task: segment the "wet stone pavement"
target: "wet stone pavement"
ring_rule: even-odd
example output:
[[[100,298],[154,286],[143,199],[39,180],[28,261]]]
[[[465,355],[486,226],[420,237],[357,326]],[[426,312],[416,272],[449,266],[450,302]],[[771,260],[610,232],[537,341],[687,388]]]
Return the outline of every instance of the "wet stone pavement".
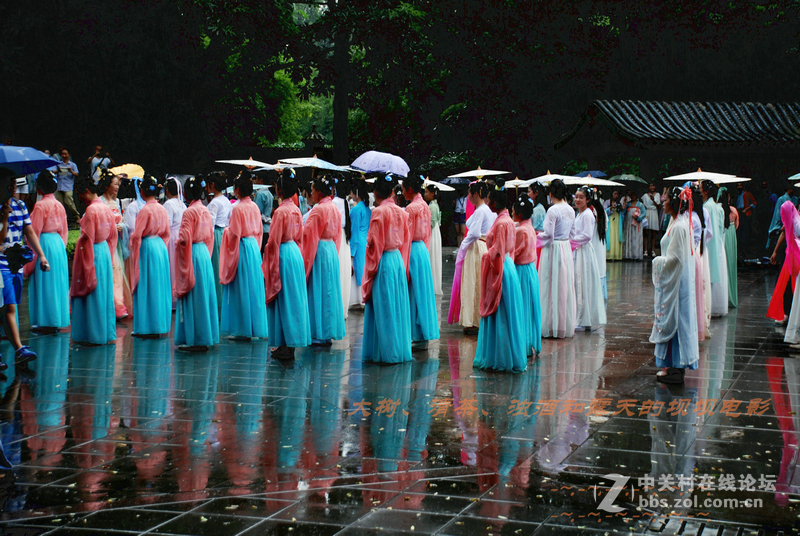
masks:
[[[10,369],[0,385],[0,436],[14,468],[0,477],[0,534],[319,535],[417,534],[464,535],[680,534],[697,535],[792,534],[798,526],[800,366],[782,342],[782,331],[764,316],[777,271],[754,268],[739,268],[740,309],[712,322],[713,338],[702,343],[700,369],[688,373],[685,386],[669,388],[657,385],[650,336],[653,292],[648,263],[609,263],[609,325],[595,333],[578,332],[572,340],[544,340],[542,353],[521,375],[484,373],[471,369],[476,339],[443,322],[441,339],[407,365],[383,366],[361,363],[361,311],[350,311],[347,339],[328,349],[307,349],[289,364],[268,358],[268,343],[224,342],[208,354],[175,353],[171,339],[132,340],[129,323],[119,324],[117,345],[89,348],[70,346],[67,334],[30,337],[39,357],[27,371]],[[453,276],[450,256],[444,266],[446,287]],[[450,291],[440,302],[440,318],[445,319]],[[601,507],[610,490],[617,509]],[[10,346],[3,340],[0,351],[10,356]],[[625,490],[612,489],[616,477]]]

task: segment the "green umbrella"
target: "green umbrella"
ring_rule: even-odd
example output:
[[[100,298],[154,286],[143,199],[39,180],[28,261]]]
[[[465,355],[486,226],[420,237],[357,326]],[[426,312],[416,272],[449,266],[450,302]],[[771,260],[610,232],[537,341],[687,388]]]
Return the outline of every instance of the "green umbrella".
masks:
[[[648,182],[640,177],[630,174],[620,174],[622,175],[617,175],[610,178],[609,180],[619,182],[637,182],[645,184],[648,184]]]

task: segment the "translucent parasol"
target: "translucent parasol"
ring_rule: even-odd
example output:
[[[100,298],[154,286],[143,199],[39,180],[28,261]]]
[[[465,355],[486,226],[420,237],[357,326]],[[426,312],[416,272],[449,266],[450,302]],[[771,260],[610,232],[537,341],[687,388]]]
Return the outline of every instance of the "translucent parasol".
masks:
[[[707,180],[717,183],[719,180],[735,178],[735,175],[716,173],[703,171],[702,169],[698,168],[697,172],[693,172],[667,177],[663,180],[670,181],[675,181],[683,183],[688,181],[691,182],[695,182]]]
[[[281,164],[289,164],[295,167],[308,167],[312,168],[346,172],[347,171],[351,171],[351,168],[344,166],[338,166],[316,157],[305,157],[301,158],[288,158],[279,160],[279,163],[275,166],[277,167]]]
[[[143,178],[144,176],[144,170],[141,166],[134,164],[129,163],[119,166],[110,169],[110,171],[116,175],[125,175],[129,178],[136,178],[134,177]]]
[[[458,178],[479,177],[495,175],[501,175],[511,173],[508,171],[493,170],[485,169],[481,169],[480,167],[476,169],[448,176],[448,178]]]

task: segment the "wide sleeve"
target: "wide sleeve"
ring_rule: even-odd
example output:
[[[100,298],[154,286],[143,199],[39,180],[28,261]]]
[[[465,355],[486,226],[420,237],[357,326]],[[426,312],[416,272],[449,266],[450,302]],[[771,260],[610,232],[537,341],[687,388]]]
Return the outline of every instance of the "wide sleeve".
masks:
[[[81,221],[81,233],[76,243],[74,254],[73,263],[72,285],[70,291],[71,297],[82,297],[91,294],[95,289],[97,285],[97,281],[94,263],[94,252],[93,250],[96,230],[98,222],[96,212],[88,209]]]
[[[653,260],[652,279],[655,287],[654,300],[654,323],[649,342],[658,343],[663,343],[672,339],[677,331],[680,313],[680,295],[681,281],[684,270],[684,264],[692,260],[690,249],[690,235],[685,225],[673,225],[672,230],[672,236],[665,255],[657,257]]]
[[[231,283],[236,276],[239,260],[239,247],[244,225],[241,218],[240,211],[234,211],[229,225],[224,231],[220,249],[219,275],[221,284],[226,285]]]
[[[309,214],[303,230],[302,250],[305,267],[306,279],[310,276],[310,271],[313,266],[317,251],[318,244],[320,239],[325,222],[323,221],[322,210],[311,210]]]
[[[739,214],[737,209],[733,207],[730,207],[731,214],[732,218],[732,222],[731,222],[734,226],[734,230],[738,230],[739,224]]]
[[[364,271],[362,279],[362,296],[365,303],[371,299],[373,281],[376,275],[385,245],[385,235],[383,218],[373,214],[368,232],[365,258]],[[304,234],[304,240],[306,239]]]
[[[553,210],[547,212],[543,224],[543,231],[538,235],[539,243],[539,247],[543,248],[550,245],[552,243],[555,232],[556,219]]]
[[[68,224],[66,216],[66,212],[63,205],[58,202],[55,206],[56,213],[55,216],[58,220],[59,225],[58,228],[58,233],[61,237],[64,244],[66,248],[68,241],[69,232],[68,228]]]
[[[570,242],[572,250],[578,249],[592,240],[593,234],[594,219],[591,211],[589,214],[585,214],[574,220],[570,235]]]
[[[405,227],[405,232],[403,242],[399,249],[404,263],[408,280],[410,281],[411,278],[410,273],[410,249],[413,238],[412,231],[412,227],[410,223],[411,218],[406,214],[404,213],[407,219]]]
[[[487,243],[488,251],[481,258],[481,292],[479,313],[481,317],[486,317],[497,311],[502,293],[502,281],[506,247],[506,233],[496,227],[487,235]]]
[[[41,207],[41,204],[35,205],[33,211],[30,213],[31,229],[39,239],[44,225],[45,216],[44,211]],[[33,272],[38,260],[38,256],[34,251],[33,256],[33,260],[25,265],[23,269],[23,273],[24,277],[29,277]]]
[[[338,228],[336,234],[335,232],[333,240],[338,254],[341,246],[341,242],[343,234],[344,225],[343,221],[344,217],[343,213],[339,212],[338,207],[335,212],[336,218],[336,223]],[[334,225],[332,220],[330,225]],[[331,211],[331,214],[334,214],[334,211]],[[333,220],[333,216],[330,217]]]
[[[281,289],[281,282],[279,266],[279,261],[280,247],[283,241],[283,236],[285,228],[285,218],[281,211],[277,211],[271,222],[270,232],[261,268],[264,275],[266,287],[266,303],[271,303],[277,296]]]
[[[144,231],[150,225],[151,214],[151,210],[141,210],[137,216],[135,228],[130,237],[129,245],[130,255],[128,261],[129,265],[131,293],[135,292],[139,277],[139,258],[140,248]]]
[[[541,204],[537,204],[534,208],[533,213],[532,225],[537,232],[543,231],[543,226],[546,215],[546,212],[544,208]]]
[[[193,230],[198,224],[197,219],[192,211],[187,210],[184,214],[181,223],[177,240],[175,246],[175,253],[176,291],[178,298],[182,298],[194,288],[195,282],[195,278],[192,259],[193,235]]]

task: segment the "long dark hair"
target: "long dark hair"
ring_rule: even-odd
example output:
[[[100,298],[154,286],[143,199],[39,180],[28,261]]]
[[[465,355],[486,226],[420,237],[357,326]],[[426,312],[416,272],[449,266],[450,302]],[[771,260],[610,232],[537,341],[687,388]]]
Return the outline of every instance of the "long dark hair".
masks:
[[[566,185],[559,179],[554,179],[549,186],[549,193],[551,197],[561,200],[565,200],[567,196],[567,192]]]
[[[547,201],[547,192],[545,187],[539,182],[529,184],[529,189],[537,194],[536,201],[537,204],[541,204],[546,211],[549,207]]]
[[[696,188],[692,188],[692,201],[693,199],[694,212],[698,214],[702,230],[705,231],[706,225],[703,210],[703,202],[701,192]],[[701,232],[700,247],[700,254],[702,255],[704,251],[704,238],[705,232]]]
[[[488,197],[490,202],[494,202],[499,212],[507,208],[508,204],[508,195],[504,187],[505,180],[500,178],[495,181],[495,187],[489,191]]]
[[[730,207],[727,188],[723,186],[719,188],[717,195],[717,201],[721,203],[723,210],[724,218],[723,220],[724,224],[724,228],[727,230],[730,225]]]
[[[534,205],[532,200],[526,193],[522,193],[515,201],[512,208],[514,215],[519,215],[522,220],[528,220],[532,217]]]

